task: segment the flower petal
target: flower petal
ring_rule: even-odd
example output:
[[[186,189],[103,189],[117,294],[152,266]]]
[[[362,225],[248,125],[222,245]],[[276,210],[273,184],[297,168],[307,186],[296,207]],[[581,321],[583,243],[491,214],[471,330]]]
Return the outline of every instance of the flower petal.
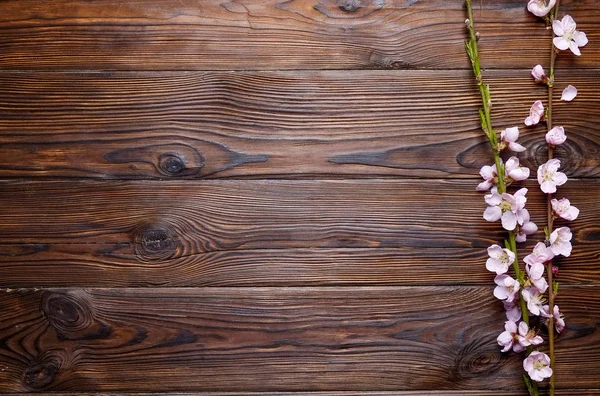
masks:
[[[483,216],[485,220],[489,221],[490,222],[494,222],[500,219],[502,215],[502,211],[499,207],[495,206],[489,206],[484,212]]]
[[[580,31],[576,31],[573,35],[573,39],[578,46],[581,47],[585,46],[588,42],[588,41],[587,37],[585,33]]]
[[[514,142],[510,142],[509,145],[509,149],[513,151],[514,152],[523,152],[527,150],[525,147],[518,143]]]
[[[515,214],[511,212],[506,212],[501,216],[502,224],[503,228],[507,230],[507,231],[511,231],[515,229],[517,225],[517,218]]]
[[[581,54],[581,53],[578,46],[577,46],[576,42],[572,41],[569,43],[569,47],[571,51],[571,52],[577,56],[580,56]]]
[[[572,101],[577,95],[577,88],[572,85],[568,85],[563,91],[562,93],[561,100],[566,101]]]
[[[559,49],[561,50],[565,50],[569,49],[569,41],[565,40],[564,38],[559,36],[560,37],[555,37],[553,40],[554,45]]]
[[[563,36],[565,33],[565,29],[563,26],[563,25],[562,21],[558,20],[554,20],[552,26],[554,33],[557,36]]]

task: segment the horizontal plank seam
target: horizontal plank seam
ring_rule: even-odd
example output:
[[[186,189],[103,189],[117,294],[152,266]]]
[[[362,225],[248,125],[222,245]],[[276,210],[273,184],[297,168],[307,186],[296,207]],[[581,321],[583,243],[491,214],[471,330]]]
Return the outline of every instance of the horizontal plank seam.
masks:
[[[107,73],[130,74],[135,74],[144,73],[148,74],[157,73],[177,73],[181,74],[203,72],[226,73],[254,73],[267,72],[272,73],[305,72],[360,72],[383,71],[391,73],[399,73],[421,71],[442,72],[467,72],[471,70],[470,68],[444,68],[417,67],[413,68],[394,69],[392,68],[363,68],[345,69],[341,68],[313,69],[132,69],[36,69],[4,69],[0,68],[0,74],[95,74],[102,75]],[[588,73],[592,71],[600,71],[599,67],[591,67],[570,68],[567,70],[558,70],[557,74],[574,74],[579,72]],[[530,73],[532,69],[518,68],[498,68],[488,67],[483,72],[489,71],[500,72],[502,71],[513,72],[521,71],[525,73]]]
[[[286,292],[312,292],[335,291],[353,289],[357,290],[382,291],[395,291],[424,289],[471,289],[482,290],[494,288],[496,286],[446,285],[415,285],[393,286],[374,286],[362,285],[360,286],[244,286],[236,287],[232,286],[194,287],[89,287],[54,287],[0,288],[0,292],[7,293],[11,293],[21,291],[42,291],[46,290],[59,291],[85,290],[94,291],[101,291],[118,290],[121,292],[146,290],[148,291],[166,289],[172,292],[185,292],[205,290],[236,291],[268,291],[277,293]],[[561,284],[561,289],[587,289],[600,288],[600,284],[584,284],[580,285],[570,284]]]
[[[145,182],[168,183],[224,183],[241,181],[252,182],[270,182],[274,183],[289,182],[300,184],[304,182],[336,182],[345,181],[350,182],[354,181],[361,182],[382,182],[389,183],[395,181],[414,181],[425,180],[445,182],[463,182],[477,180],[482,178],[475,175],[464,175],[467,177],[449,177],[445,178],[435,177],[420,177],[398,176],[382,177],[384,176],[372,177],[348,177],[348,175],[343,175],[343,177],[335,178],[329,175],[325,178],[321,176],[317,177],[306,176],[278,178],[242,177],[200,178],[142,178],[138,177],[121,179],[117,178],[70,177],[57,177],[31,176],[24,177],[14,176],[1,176],[0,183],[7,182],[78,182],[91,184],[96,183],[107,184],[113,182],[121,182],[140,183]],[[595,177],[570,177],[568,181],[600,181],[600,176]],[[535,182],[536,178],[529,178],[522,182]],[[473,184],[473,191],[476,192],[475,188],[477,183]]]

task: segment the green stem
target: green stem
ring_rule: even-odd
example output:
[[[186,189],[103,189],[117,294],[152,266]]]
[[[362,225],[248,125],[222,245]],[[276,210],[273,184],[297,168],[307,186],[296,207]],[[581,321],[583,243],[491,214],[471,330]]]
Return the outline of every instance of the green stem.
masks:
[[[547,263],[546,269],[549,287],[548,290],[548,302],[550,318],[548,320],[548,334],[549,344],[550,366],[553,370],[553,374],[550,378],[549,395],[554,396],[555,392],[555,337],[554,314],[555,299],[553,275],[552,270],[552,261]],[[548,132],[553,128],[553,96],[555,77],[555,64],[557,52],[552,41],[551,42],[550,73],[548,88],[548,102],[547,125]],[[553,232],[553,223],[554,219],[551,202],[552,198],[552,194],[547,194],[547,223],[549,233]],[[550,22],[552,23],[558,14],[560,4],[560,0],[557,0],[554,9],[551,14]],[[552,159],[554,155],[554,147],[548,144],[548,160]],[[555,37],[553,31],[551,34],[551,40]]]
[[[480,115],[482,128],[485,133],[492,148],[494,156],[494,160],[497,170],[497,187],[500,194],[506,192],[506,185],[504,168],[501,162],[497,135],[493,128],[491,120],[491,99],[488,85],[484,84],[481,72],[477,33],[474,26],[471,0],[465,0],[468,18],[466,24],[469,34],[469,40],[465,43],[466,51],[471,61],[474,75],[477,82],[482,102],[482,110],[480,110]],[[508,243],[509,248],[515,255],[515,260],[513,266],[516,278],[523,286],[524,280],[524,275],[519,266],[519,262],[517,258],[516,235],[516,231],[510,231]],[[524,322],[529,326],[529,319],[527,307],[522,295],[522,288],[519,292],[520,306]],[[538,396],[539,394],[537,383],[532,382],[532,396]],[[528,354],[532,351],[530,346],[527,350]]]

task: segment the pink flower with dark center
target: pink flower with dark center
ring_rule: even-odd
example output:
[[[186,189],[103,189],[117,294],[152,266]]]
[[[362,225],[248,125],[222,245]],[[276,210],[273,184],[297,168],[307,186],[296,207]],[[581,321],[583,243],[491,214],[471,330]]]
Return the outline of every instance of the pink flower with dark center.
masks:
[[[571,244],[572,234],[569,227],[560,227],[552,232],[549,239],[550,241],[550,247],[555,255],[562,255],[567,257],[571,254],[572,246]]]
[[[522,290],[521,294],[523,298],[527,303],[528,310],[532,314],[538,316],[541,314],[542,307],[545,300],[542,294],[534,287],[527,287]]]
[[[532,105],[530,111],[530,115],[525,119],[524,123],[528,126],[537,125],[544,116],[544,107],[542,101],[538,100]]]
[[[486,263],[486,267],[489,271],[494,272],[498,275],[503,274],[507,272],[510,265],[512,265],[515,259],[515,254],[508,249],[502,249],[499,245],[495,244],[487,249],[489,257]]]
[[[542,66],[538,64],[532,70],[531,74],[534,79],[536,83],[547,83],[548,79]]]
[[[579,213],[579,209],[571,205],[569,200],[566,198],[562,198],[561,200],[553,199],[551,201],[552,208],[556,216],[557,216],[570,221],[574,220],[578,217]]]
[[[553,259],[555,255],[550,247],[547,247],[543,242],[538,242],[534,248],[532,254],[525,256],[523,260],[527,265],[531,266],[537,263],[544,264]]]
[[[527,8],[530,12],[539,17],[545,17],[555,5],[556,0],[530,0],[528,4]]]
[[[524,208],[527,199],[525,196],[528,190],[526,188],[522,188],[513,194],[504,193],[500,195],[495,187],[491,191],[491,193],[485,196],[485,201],[489,206],[484,212],[484,218],[488,221],[493,222],[499,220],[501,220],[503,228],[509,231],[514,230],[519,225],[523,225],[524,220],[528,215]]]
[[[576,88],[577,87],[571,86],[573,85],[568,85],[563,91],[562,93],[561,100],[566,101],[571,101],[576,97],[578,92]]]
[[[524,369],[532,380],[539,382],[544,380],[544,378],[548,378],[552,376],[552,370],[550,367],[550,359],[547,355],[543,353],[538,351],[534,351],[524,360],[523,365]]]
[[[518,331],[517,324],[513,321],[505,321],[505,331],[500,334],[497,338],[498,344],[503,347],[502,352],[507,352],[512,349],[516,352],[520,352],[524,350],[524,349],[520,344],[516,342],[518,339]]]
[[[522,350],[529,346],[533,346],[542,344],[543,340],[541,336],[537,335],[537,334],[534,330],[529,328],[526,322],[520,322],[518,328],[518,340],[519,344],[523,347]]]
[[[581,54],[579,47],[585,46],[588,42],[588,40],[585,33],[576,30],[576,23],[570,15],[566,15],[560,20],[554,20],[552,26],[556,36],[553,40],[554,45],[561,50],[565,50],[570,49],[575,55],[580,56]]]
[[[554,146],[559,145],[565,142],[567,138],[565,134],[564,128],[561,126],[557,126],[548,131],[545,136],[546,140],[547,143]]]
[[[526,265],[526,271],[528,275],[528,282],[533,285],[537,289],[538,289],[540,293],[544,293],[548,288],[548,284],[544,276],[545,266],[541,263],[534,263],[531,265]]]
[[[505,300],[508,302],[512,302],[518,294],[520,287],[519,281],[514,279],[508,275],[497,275],[494,280],[497,286],[494,290],[494,296],[501,300]]]
[[[511,127],[513,128],[508,128],[501,131],[501,139],[504,144],[511,150],[515,152],[521,152],[526,151],[525,147],[516,142],[519,136],[519,131],[518,127]]]
[[[537,180],[541,187],[541,189],[544,193],[551,194],[556,192],[556,187],[565,184],[568,180],[567,176],[563,173],[557,171],[560,167],[560,160],[556,159],[550,159],[544,164],[539,167],[537,173]]]

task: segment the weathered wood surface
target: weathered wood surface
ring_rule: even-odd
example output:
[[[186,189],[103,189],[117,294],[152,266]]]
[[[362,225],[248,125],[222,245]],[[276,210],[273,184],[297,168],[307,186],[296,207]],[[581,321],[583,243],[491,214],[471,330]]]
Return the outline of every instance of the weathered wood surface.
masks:
[[[3,0],[0,18],[0,69],[49,69],[192,70],[271,69],[469,68],[464,51],[464,12],[462,0],[225,0],[221,1],[197,0],[130,1],[112,0],[94,1],[56,0],[50,3],[40,0]],[[482,1],[477,19],[481,33],[482,54],[487,68],[528,68],[546,60],[550,45],[549,34],[525,8],[526,1]],[[600,51],[600,10],[596,0],[564,1],[563,9],[568,9],[591,40],[583,58],[560,57],[559,66],[596,67]]]
[[[523,386],[519,376],[521,361],[517,355],[502,355],[494,343],[505,316],[488,287],[425,287],[389,288],[271,288],[159,289],[23,290],[0,294],[0,334],[4,346],[0,351],[0,391],[48,390],[61,391],[166,391],[209,390],[220,391],[399,390],[478,389],[515,391]],[[600,314],[600,295],[596,287],[564,287],[560,296],[561,306],[570,320],[558,343],[558,387],[579,388],[596,386],[599,373],[600,333],[596,331]]]
[[[431,396],[431,391],[363,391],[359,392],[355,391],[315,391],[309,392],[304,391],[300,392],[167,392],[172,396]],[[157,396],[155,392],[150,393],[138,392],[131,393],[129,392],[93,392],[95,393],[83,392],[72,393],[66,392],[34,392],[30,393],[24,392],[19,393],[2,393],[7,396],[86,396]],[[473,391],[467,390],[456,391],[436,390],[434,395],[445,396],[523,396],[523,391],[495,391],[477,390]],[[600,390],[592,389],[559,389],[556,395],[600,395]]]
[[[483,222],[481,214],[485,206],[482,195],[474,190],[475,181],[414,180],[298,181],[178,181],[84,182],[62,181],[25,182],[2,181],[0,191],[0,284],[5,287],[92,286],[254,286],[262,285],[445,284],[487,285],[492,277],[484,268],[485,248],[505,237],[499,224]],[[600,180],[576,180],[560,189],[583,212],[573,225],[575,250],[561,270],[560,280],[573,283],[599,283],[599,268],[589,264],[598,262]],[[534,220],[541,223],[545,205],[536,183],[531,182],[528,205]],[[542,230],[524,246],[523,254],[544,236]]]
[[[479,102],[462,44],[465,37],[463,0],[95,0],[0,0],[0,288],[0,393],[63,395],[149,395],[161,392],[181,395],[382,396],[524,395],[520,356],[501,354],[495,340],[503,326],[502,305],[491,295],[493,275],[485,270],[486,247],[503,239],[499,225],[486,223],[481,216],[484,205],[481,194],[474,191],[478,169],[491,158],[476,119]],[[591,41],[580,58],[564,53],[558,59],[557,92],[570,83],[580,88],[575,103],[555,102],[555,121],[565,126],[570,140],[557,151],[566,172],[575,180],[559,190],[583,211],[573,226],[575,250],[571,257],[559,261],[560,305],[568,324],[558,343],[558,395],[600,395],[600,275],[599,264],[600,128],[600,8],[595,0],[562,0],[562,9],[574,16]],[[494,124],[499,128],[521,124],[532,102],[546,95],[528,76],[532,65],[549,63],[550,33],[525,11],[526,0],[483,1],[476,11],[483,61],[494,99]],[[545,160],[542,126],[522,131],[521,141],[530,149],[519,157],[532,169]],[[532,180],[529,206],[535,221],[542,223],[543,200]],[[521,258],[536,242],[531,239],[521,250]]]
[[[481,166],[490,162],[491,154],[481,132],[477,114],[479,102],[472,77],[467,71],[358,71],[352,72],[326,71],[322,72],[260,72],[61,74],[0,74],[0,177],[22,177],[165,178],[398,177],[477,177]],[[558,73],[557,90],[571,83],[579,87],[579,96],[574,103],[556,102],[554,119],[565,127],[570,140],[557,150],[565,172],[574,177],[598,177],[600,168],[600,74],[598,70]],[[521,124],[522,141],[530,150],[520,156],[525,164],[533,168],[546,161],[543,126],[525,129],[523,122],[533,101],[544,97],[544,88],[535,85],[528,71],[491,71],[487,76],[492,88],[497,129]]]

